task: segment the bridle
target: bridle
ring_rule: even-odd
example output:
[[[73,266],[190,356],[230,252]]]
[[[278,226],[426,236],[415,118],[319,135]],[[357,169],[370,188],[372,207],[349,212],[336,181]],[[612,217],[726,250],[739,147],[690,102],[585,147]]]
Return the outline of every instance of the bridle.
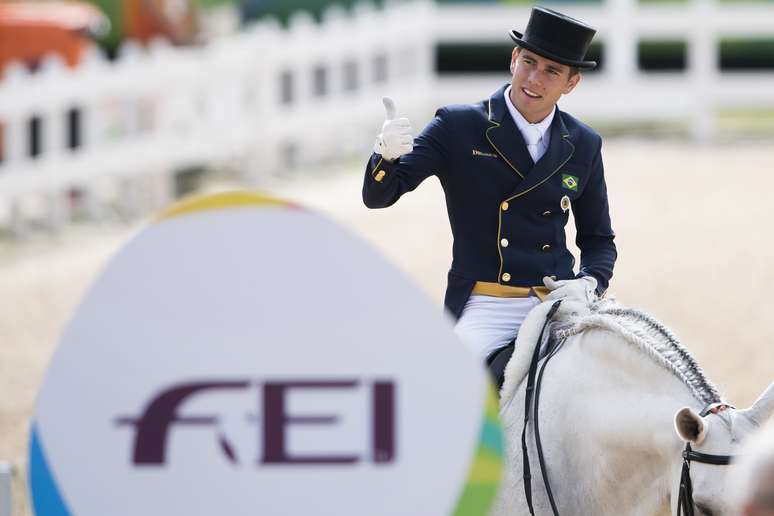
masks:
[[[690,473],[690,465],[691,461],[713,465],[729,465],[734,457],[730,455],[721,455],[709,454],[693,451],[689,442],[688,441],[682,453],[683,463],[680,479],[677,512],[677,516],[694,516],[693,488]],[[703,417],[710,413],[716,413],[732,406],[722,403],[714,403],[707,406],[698,414]]]
[[[534,510],[532,501],[531,474],[526,439],[526,433],[531,411],[534,418],[534,431],[537,451],[541,473],[553,516],[559,516],[547,473],[540,435],[538,414],[540,391],[543,374],[549,361],[563,345],[565,339],[560,339],[553,348],[549,350],[538,373],[538,366],[540,359],[540,349],[544,333],[549,323],[561,304],[561,300],[557,300],[551,307],[547,315],[534,350],[529,370],[525,395],[524,425],[521,437],[523,457],[523,476],[525,495],[530,514],[534,516]],[[693,451],[688,441],[682,453],[683,463],[680,479],[677,512],[677,516],[694,516],[693,488],[690,472],[690,461],[713,465],[729,465],[734,456],[709,454]],[[706,406],[699,414],[701,418],[710,413],[715,414],[733,406],[723,403],[713,403]]]

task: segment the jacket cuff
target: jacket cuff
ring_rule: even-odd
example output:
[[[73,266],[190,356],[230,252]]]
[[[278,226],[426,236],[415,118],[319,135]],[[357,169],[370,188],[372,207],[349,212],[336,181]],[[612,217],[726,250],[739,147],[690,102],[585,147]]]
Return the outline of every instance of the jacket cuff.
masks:
[[[577,279],[588,276],[589,277],[593,277],[597,282],[597,286],[595,290],[596,293],[599,298],[603,297],[607,289],[605,285],[603,288],[603,283],[600,278],[593,274],[585,272],[580,272],[574,277]]]
[[[379,183],[383,182],[387,178],[391,175],[398,164],[400,158],[399,158],[392,162],[375,153],[372,156],[371,161],[370,174],[373,180]]]

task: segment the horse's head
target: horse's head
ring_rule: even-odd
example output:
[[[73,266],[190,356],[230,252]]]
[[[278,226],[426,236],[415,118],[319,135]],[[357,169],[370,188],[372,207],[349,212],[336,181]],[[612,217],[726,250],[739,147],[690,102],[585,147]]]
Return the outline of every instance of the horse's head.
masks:
[[[687,407],[680,409],[675,416],[675,429],[685,448],[682,456],[676,457],[672,478],[672,512],[677,515],[681,485],[688,485],[688,491],[683,491],[683,504],[691,506],[682,508],[681,514],[711,516],[732,515],[732,499],[726,491],[727,477],[730,468],[723,464],[723,457],[734,455],[739,445],[764,422],[769,418],[774,410],[774,383],[772,383],[753,405],[745,410],[739,410],[723,405],[710,407],[705,414],[699,414],[694,409]],[[690,450],[686,457],[690,460],[688,472],[685,469],[685,455]],[[690,478],[686,478],[687,472]]]

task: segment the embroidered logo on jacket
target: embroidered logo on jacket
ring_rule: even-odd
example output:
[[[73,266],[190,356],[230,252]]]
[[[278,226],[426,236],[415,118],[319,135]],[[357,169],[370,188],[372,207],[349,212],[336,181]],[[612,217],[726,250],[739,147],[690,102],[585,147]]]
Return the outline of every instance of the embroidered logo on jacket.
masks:
[[[573,191],[577,191],[579,182],[578,177],[570,175],[564,174],[562,176],[562,187]]]
[[[497,154],[484,152],[474,149],[472,150],[472,154],[473,156],[477,156],[490,157],[496,158],[500,157]]]

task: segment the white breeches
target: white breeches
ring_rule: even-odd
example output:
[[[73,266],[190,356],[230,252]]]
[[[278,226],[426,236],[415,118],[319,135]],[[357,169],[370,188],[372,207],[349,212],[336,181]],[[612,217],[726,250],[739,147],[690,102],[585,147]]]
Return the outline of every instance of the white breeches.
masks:
[[[462,314],[455,327],[455,332],[465,345],[483,362],[494,351],[510,343],[515,337],[528,312],[541,302],[538,297],[532,296],[524,298],[510,298],[479,295],[471,295],[464,308]]]

